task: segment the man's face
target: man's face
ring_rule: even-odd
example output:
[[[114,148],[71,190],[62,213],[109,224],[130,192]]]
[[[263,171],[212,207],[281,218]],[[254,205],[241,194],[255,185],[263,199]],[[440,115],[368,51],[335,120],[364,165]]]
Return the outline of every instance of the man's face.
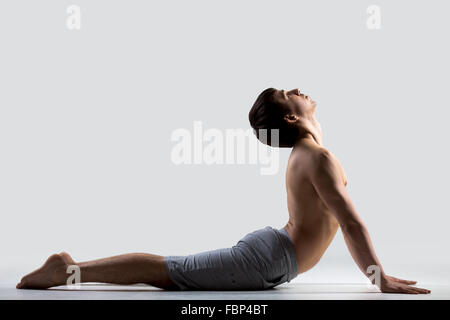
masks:
[[[275,94],[275,98],[277,102],[285,107],[290,112],[294,114],[299,115],[313,114],[315,110],[316,106],[316,102],[315,102],[307,95],[301,93],[299,89],[293,89],[289,91],[283,90],[278,90]]]

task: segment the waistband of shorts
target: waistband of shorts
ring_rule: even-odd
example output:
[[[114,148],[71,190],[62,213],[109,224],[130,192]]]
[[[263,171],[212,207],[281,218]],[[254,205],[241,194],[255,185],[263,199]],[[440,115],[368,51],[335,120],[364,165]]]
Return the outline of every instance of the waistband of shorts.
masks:
[[[279,229],[273,229],[280,235],[280,239],[285,250],[286,254],[288,269],[289,270],[288,275],[288,282],[298,276],[298,271],[297,256],[294,244],[290,238],[289,235],[284,227]]]

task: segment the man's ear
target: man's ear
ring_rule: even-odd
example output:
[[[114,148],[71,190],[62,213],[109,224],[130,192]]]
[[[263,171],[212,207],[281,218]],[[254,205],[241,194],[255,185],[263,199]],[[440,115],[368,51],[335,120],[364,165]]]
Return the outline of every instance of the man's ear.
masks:
[[[283,119],[289,124],[293,124],[299,121],[299,117],[297,115],[291,114],[287,114],[289,115],[285,115]]]

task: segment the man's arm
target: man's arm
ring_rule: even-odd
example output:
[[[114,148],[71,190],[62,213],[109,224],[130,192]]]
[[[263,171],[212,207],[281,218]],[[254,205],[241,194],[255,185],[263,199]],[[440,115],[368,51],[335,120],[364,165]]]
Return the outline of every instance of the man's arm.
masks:
[[[382,292],[413,293],[429,293],[429,290],[408,286],[417,282],[413,281],[403,280],[392,277],[386,275],[376,255],[369,236],[367,229],[356,211],[343,182],[337,161],[329,151],[324,151],[319,154],[314,170],[312,170],[311,180],[316,191],[321,199],[334,215],[337,219],[343,233],[344,238],[352,256],[362,272],[369,277],[367,273],[370,266],[378,266],[380,273],[380,284],[376,283],[380,288]]]

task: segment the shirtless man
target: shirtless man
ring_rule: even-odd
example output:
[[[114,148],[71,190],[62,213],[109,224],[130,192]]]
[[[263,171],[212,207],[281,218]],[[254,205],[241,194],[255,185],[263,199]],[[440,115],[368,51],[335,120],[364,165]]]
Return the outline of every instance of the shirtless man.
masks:
[[[286,225],[278,230],[269,226],[246,235],[235,246],[186,256],[164,256],[142,253],[134,253],[86,262],[77,263],[66,253],[51,255],[41,268],[22,278],[17,289],[42,289],[67,284],[67,270],[69,266],[79,267],[82,282],[99,282],[123,284],[145,283],[167,290],[253,290],[272,288],[282,283],[287,282],[316,265],[330,244],[340,226],[351,255],[363,273],[370,278],[374,269],[379,277],[371,277],[372,282],[383,292],[416,294],[431,293],[426,289],[414,287],[415,281],[398,279],[387,275],[382,268],[372,246],[367,229],[357,213],[346,190],[347,178],[337,158],[323,146],[321,128],[314,115],[316,103],[297,89],[288,91],[268,88],[259,95],[249,114],[249,119],[257,137],[267,145],[293,148],[287,165],[286,182],[289,219]],[[268,130],[269,134],[261,134],[262,129]],[[275,136],[270,135],[271,131],[276,132]]]

